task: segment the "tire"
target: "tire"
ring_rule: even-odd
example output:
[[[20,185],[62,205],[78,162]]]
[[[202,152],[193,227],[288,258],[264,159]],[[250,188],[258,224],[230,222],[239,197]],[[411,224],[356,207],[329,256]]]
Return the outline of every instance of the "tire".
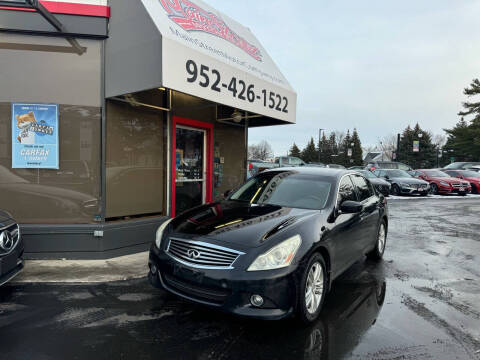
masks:
[[[385,220],[382,220],[380,223],[379,227],[378,227],[376,240],[375,247],[371,252],[367,253],[367,258],[368,258],[375,261],[380,261],[383,257],[384,251],[385,251],[387,236],[387,228]],[[381,237],[382,235],[383,241],[382,241],[380,237]],[[383,233],[382,231],[383,228]]]
[[[299,320],[305,324],[309,324],[317,319],[321,311],[328,288],[328,275],[323,257],[319,254],[315,253],[310,258],[301,277],[299,292],[297,295],[297,316]],[[312,291],[314,286],[312,286],[312,280],[316,280],[322,283],[321,293],[318,298],[319,283],[317,283],[317,293],[315,296]],[[307,289],[312,296],[309,302],[307,298]],[[321,280],[319,277],[320,275],[315,276],[315,272],[321,270]]]
[[[391,188],[391,193],[396,196],[400,195],[400,189],[398,185],[397,184],[393,184]]]
[[[478,194],[478,189],[475,184],[471,184],[472,189],[471,192],[473,194]]]
[[[431,183],[433,184],[430,184],[430,190],[431,194],[437,195],[438,193],[438,187],[435,183]]]

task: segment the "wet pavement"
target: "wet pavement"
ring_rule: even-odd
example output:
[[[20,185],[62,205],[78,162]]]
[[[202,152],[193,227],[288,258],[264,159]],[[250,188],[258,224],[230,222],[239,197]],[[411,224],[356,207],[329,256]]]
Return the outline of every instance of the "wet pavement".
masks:
[[[319,320],[311,326],[303,327],[293,320],[269,322],[238,318],[183,301],[151,287],[144,279],[99,284],[61,285],[10,284],[0,289],[0,359],[179,359],[341,359],[480,359],[480,216],[480,198],[461,199],[390,200],[390,226],[384,262],[378,264],[367,261],[358,262],[335,282]]]

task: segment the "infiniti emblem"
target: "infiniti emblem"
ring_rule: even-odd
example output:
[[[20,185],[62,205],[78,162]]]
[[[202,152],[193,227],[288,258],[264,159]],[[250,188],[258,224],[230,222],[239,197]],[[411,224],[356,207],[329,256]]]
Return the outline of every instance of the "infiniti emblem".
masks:
[[[0,235],[0,248],[1,248],[6,251],[10,250],[12,248],[13,244],[13,240],[11,235],[10,232],[9,232],[5,230]]]
[[[196,259],[200,257],[201,255],[201,253],[197,250],[193,249],[189,249],[187,252],[188,257],[192,259]]]

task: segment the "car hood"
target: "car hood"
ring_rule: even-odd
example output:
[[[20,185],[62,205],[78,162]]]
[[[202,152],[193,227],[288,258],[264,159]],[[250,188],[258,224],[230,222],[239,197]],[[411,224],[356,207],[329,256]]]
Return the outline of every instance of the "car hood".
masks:
[[[428,184],[426,181],[419,179],[404,177],[393,177],[395,178],[390,178],[391,181],[395,182],[411,184],[419,184],[417,185],[424,184]]]
[[[7,212],[0,210],[0,228],[5,226],[9,226],[13,221],[11,217]]]
[[[459,178],[447,177],[430,177],[429,179],[433,180],[431,181],[436,181],[441,182],[441,181],[445,182],[449,184],[452,184],[465,183],[466,181]]]
[[[320,210],[299,209],[270,205],[258,205],[234,201],[222,201],[197,207],[178,216],[171,223],[170,235],[193,239],[198,238],[209,238],[217,241],[239,245],[243,247],[257,247],[262,245],[276,234],[293,225],[320,212]]]
[[[382,179],[378,178],[368,178],[369,181],[374,185],[390,185],[390,183]]]

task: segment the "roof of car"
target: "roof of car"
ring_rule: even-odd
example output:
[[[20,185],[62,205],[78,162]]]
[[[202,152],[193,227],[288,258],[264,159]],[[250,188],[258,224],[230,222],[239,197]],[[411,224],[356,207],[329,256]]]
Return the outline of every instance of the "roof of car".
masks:
[[[268,172],[283,171],[292,171],[296,172],[300,174],[311,175],[316,175],[326,177],[335,178],[339,178],[347,174],[358,174],[358,172],[353,170],[340,169],[336,168],[326,168],[302,166],[303,167],[285,167],[269,169],[264,171],[264,173]]]

